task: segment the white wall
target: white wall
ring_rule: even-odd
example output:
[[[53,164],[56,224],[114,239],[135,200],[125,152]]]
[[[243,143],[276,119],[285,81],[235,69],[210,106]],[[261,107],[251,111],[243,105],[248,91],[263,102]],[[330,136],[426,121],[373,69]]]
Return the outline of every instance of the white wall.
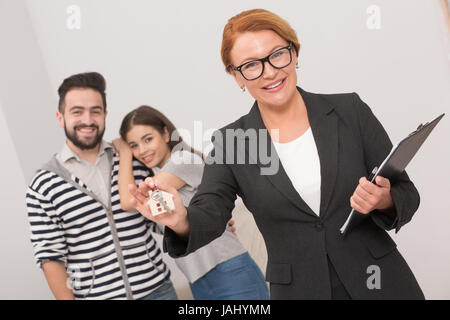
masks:
[[[26,182],[40,163],[23,151],[37,146],[43,149],[38,159],[44,159],[59,148],[63,131],[55,131],[56,89],[64,78],[71,74],[93,70],[101,72],[107,79],[108,114],[106,138],[111,139],[117,136],[121,120],[128,111],[142,104],[149,104],[162,110],[178,127],[193,130],[195,120],[201,121],[204,129],[221,127],[249,111],[252,101],[248,94],[242,94],[236,84],[224,71],[220,59],[221,33],[228,18],[245,9],[260,7],[272,10],[287,20],[297,31],[301,43],[299,83],[305,90],[324,93],[356,91],[366,101],[383,124],[394,142],[417,127],[418,122],[427,121],[448,110],[450,103],[450,68],[444,30],[440,20],[439,1],[401,0],[294,1],[290,0],[174,1],[41,0],[37,1],[0,0],[0,14],[8,17],[8,28],[0,40],[18,49],[22,48],[13,41],[24,35],[23,26],[29,24],[32,30],[26,30],[27,39],[37,42],[27,54],[0,56],[0,64],[20,64],[29,61],[37,71],[27,75],[25,89],[39,106],[39,112],[25,117],[15,99],[19,94],[17,81],[9,85],[13,90],[0,90],[0,97],[19,158],[2,159],[3,170],[9,174],[9,164],[19,162]],[[447,115],[407,169],[421,194],[421,205],[413,221],[394,236],[402,253],[412,268],[427,297],[431,299],[450,299],[450,252],[446,245],[450,242],[450,233],[447,228],[450,218],[445,200],[450,189],[450,174],[446,167],[450,161],[450,121]],[[14,209],[16,214],[7,223],[9,232],[27,238],[27,234],[17,226],[26,218],[21,204]],[[69,15],[66,11],[68,5],[78,5],[81,10],[81,30],[70,30],[65,26]],[[378,5],[381,11],[381,29],[369,30],[366,23],[369,16],[366,11],[370,5]],[[8,77],[17,69],[10,68],[0,75],[0,83],[6,86]],[[35,268],[30,258],[22,273],[35,276]],[[28,283],[22,283],[22,292],[33,292]],[[0,297],[9,297],[3,284],[0,288]],[[16,251],[21,255],[32,254],[23,248]],[[23,201],[23,188],[16,195],[19,201]],[[26,296],[40,298],[45,296],[37,293]],[[42,283],[41,291],[46,292],[46,284]],[[2,184],[2,195],[8,189]],[[50,93],[37,95],[50,89]],[[36,91],[33,82],[41,89]],[[37,140],[34,133],[41,134]]]
[[[33,251],[28,237],[29,229],[26,217],[26,206],[24,201],[24,197],[26,190],[26,184],[6,122],[1,104],[0,105],[0,144],[2,151],[2,173],[0,181],[0,201],[2,204],[2,222],[0,225],[0,256],[2,257],[0,265],[0,281],[1,285],[0,294],[0,299],[31,299],[35,298],[44,299],[50,299],[51,295],[49,290],[40,270],[36,267],[33,256]]]
[[[4,114],[7,120],[12,138],[15,145],[19,163],[27,180],[31,178],[38,166],[47,161],[50,155],[55,152],[54,145],[59,144],[64,140],[55,124],[56,106],[57,102],[56,89],[50,85],[49,77],[34,29],[28,13],[26,1],[0,0],[0,98],[4,107]],[[45,140],[45,144],[35,142]]]

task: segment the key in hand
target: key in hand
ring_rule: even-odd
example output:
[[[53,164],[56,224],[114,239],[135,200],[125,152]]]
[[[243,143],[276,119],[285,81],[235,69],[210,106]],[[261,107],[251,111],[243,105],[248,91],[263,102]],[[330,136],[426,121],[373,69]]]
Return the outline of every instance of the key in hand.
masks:
[[[165,192],[155,188],[155,189],[149,192],[150,199],[148,202],[148,206],[149,204],[153,216],[155,216],[166,212],[171,213],[174,208],[173,197],[170,193]]]

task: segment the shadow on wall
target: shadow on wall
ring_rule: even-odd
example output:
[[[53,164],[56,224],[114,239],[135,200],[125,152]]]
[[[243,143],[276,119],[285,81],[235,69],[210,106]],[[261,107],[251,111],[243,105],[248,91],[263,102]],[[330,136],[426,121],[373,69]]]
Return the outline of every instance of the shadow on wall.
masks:
[[[41,51],[35,36],[32,23],[28,13],[25,1],[0,1],[0,37],[1,41],[0,76],[0,99],[13,143],[27,184],[39,166],[46,162],[55,151],[55,146],[59,148],[63,140],[56,124],[55,116],[57,103],[56,92],[54,96],[44,62]]]

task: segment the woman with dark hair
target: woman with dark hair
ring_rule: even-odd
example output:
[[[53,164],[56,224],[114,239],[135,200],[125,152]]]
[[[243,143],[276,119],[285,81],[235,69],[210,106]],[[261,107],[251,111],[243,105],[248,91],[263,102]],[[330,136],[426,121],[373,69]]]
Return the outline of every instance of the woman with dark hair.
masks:
[[[185,255],[217,237],[229,218],[238,194],[253,215],[266,244],[268,255],[266,278],[270,283],[271,299],[424,299],[423,293],[412,272],[385,230],[398,230],[411,220],[419,205],[419,194],[405,171],[392,182],[379,175],[373,184],[365,178],[390,152],[392,145],[386,132],[371,110],[356,93],[340,94],[314,94],[297,87],[297,65],[300,45],[295,32],[285,20],[267,10],[257,9],[242,12],[230,19],[224,29],[222,45],[222,60],[227,72],[231,74],[242,91],[247,90],[256,101],[249,113],[219,131],[226,140],[216,139],[211,157],[222,153],[228,159],[242,151],[250,161],[243,163],[222,163],[207,159],[202,183],[187,209],[181,205],[176,190],[151,177],[137,190],[131,186],[133,205],[146,217],[167,226],[164,240],[169,254],[174,257]],[[176,208],[172,214],[152,216],[149,207],[145,205],[147,190],[156,184],[162,190],[173,193]],[[255,148],[268,147],[275,162],[279,161],[279,168],[269,175],[260,151],[255,154]],[[352,207],[356,210],[359,224],[344,236],[339,232]],[[248,135],[236,143],[234,136],[230,141],[226,135],[228,131],[255,132],[267,132],[266,137]]]
[[[174,125],[159,111],[149,106],[142,106],[130,112],[123,120],[120,130],[121,139],[116,139],[113,143],[120,156],[119,179],[119,188],[121,207],[126,210],[135,209],[130,203],[131,195],[127,189],[129,184],[136,184],[132,172],[132,160],[133,156],[154,172],[155,177],[178,190],[184,206],[188,206],[191,199],[196,192],[202,178],[204,164],[202,154],[188,146],[177,133]],[[221,300],[252,299],[268,299],[268,290],[262,272],[234,234],[227,229],[220,237],[185,257],[174,259],[177,265],[189,281],[192,293],[195,299]]]

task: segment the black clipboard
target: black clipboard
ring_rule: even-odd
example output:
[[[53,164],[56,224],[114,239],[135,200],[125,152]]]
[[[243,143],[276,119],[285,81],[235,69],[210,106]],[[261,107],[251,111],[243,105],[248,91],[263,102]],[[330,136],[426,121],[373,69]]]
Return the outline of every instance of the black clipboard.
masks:
[[[417,129],[411,133],[394,146],[389,154],[369,181],[374,182],[377,176],[382,176],[392,181],[401,173],[402,173],[425,141],[431,132],[443,117],[445,113],[444,113],[433,120],[431,122],[419,125]],[[356,218],[354,212],[354,208],[350,213],[346,221],[339,231],[343,234],[345,234],[355,227],[360,222],[362,218]]]

